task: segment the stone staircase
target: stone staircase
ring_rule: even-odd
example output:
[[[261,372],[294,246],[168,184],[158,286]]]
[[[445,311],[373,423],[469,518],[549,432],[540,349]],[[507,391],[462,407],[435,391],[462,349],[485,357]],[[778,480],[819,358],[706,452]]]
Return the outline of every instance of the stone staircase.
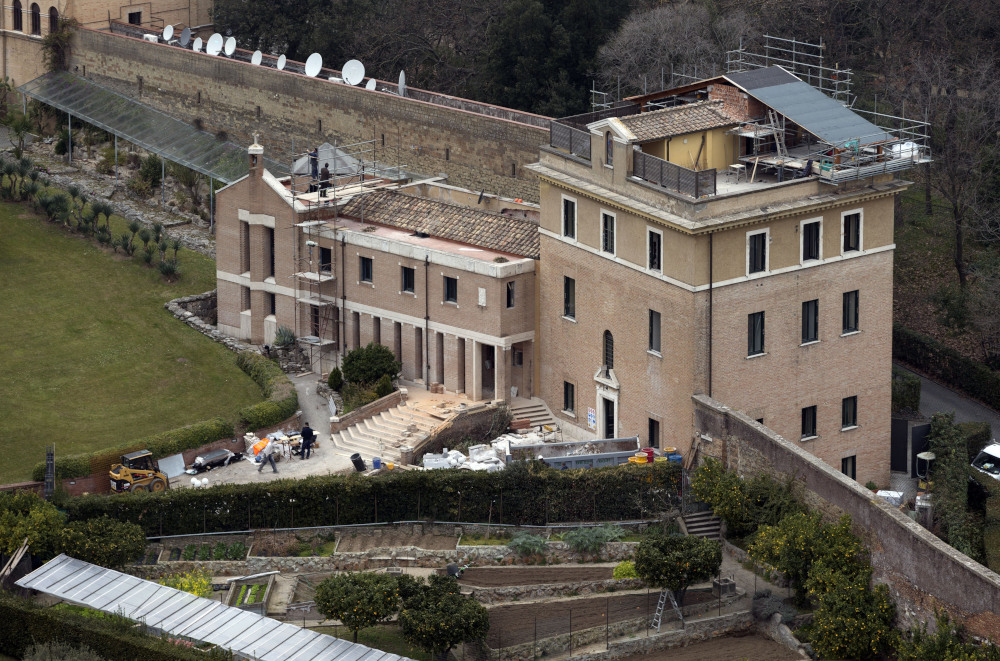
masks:
[[[411,445],[415,439],[423,436],[440,424],[440,420],[403,404],[361,421],[344,430],[332,434],[331,439],[334,453],[349,455],[358,452],[370,466],[372,457],[379,457],[384,461],[398,462],[400,458],[399,447]]]
[[[710,511],[704,511],[695,513],[689,514],[683,516],[683,522],[688,535],[717,540],[721,540],[721,520]]]
[[[532,428],[541,425],[556,425],[560,424],[554,418],[545,403],[541,399],[534,398],[530,400],[522,399],[514,400],[511,404],[511,411],[513,415],[513,420],[526,419],[530,419]]]

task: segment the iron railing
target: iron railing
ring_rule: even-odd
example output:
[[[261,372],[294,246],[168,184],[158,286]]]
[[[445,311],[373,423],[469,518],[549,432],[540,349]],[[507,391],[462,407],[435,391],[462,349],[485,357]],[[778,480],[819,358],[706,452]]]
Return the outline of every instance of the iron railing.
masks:
[[[554,121],[550,121],[550,146],[587,160],[591,160],[591,134],[587,131],[582,130]]]
[[[715,168],[699,171],[691,170],[640,151],[633,151],[633,176],[681,194],[695,198],[699,198],[716,194],[716,178],[717,172]]]

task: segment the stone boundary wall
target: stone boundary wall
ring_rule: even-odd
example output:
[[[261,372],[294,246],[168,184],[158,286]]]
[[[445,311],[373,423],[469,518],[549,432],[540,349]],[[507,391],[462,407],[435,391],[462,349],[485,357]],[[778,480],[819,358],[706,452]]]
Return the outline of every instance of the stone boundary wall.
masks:
[[[700,448],[702,454],[720,459],[726,468],[746,477],[768,472],[780,479],[792,475],[805,502],[831,519],[845,513],[851,516],[855,532],[860,536],[869,552],[875,581],[886,584],[897,603],[899,618],[904,626],[934,621],[935,609],[943,609],[975,635],[1000,643],[1000,576],[949,546],[897,509],[874,497],[872,492],[799,447],[746,416],[705,395],[694,395],[694,427],[703,438]]]
[[[406,171],[432,176],[444,173],[450,184],[534,202],[539,199],[539,181],[524,165],[538,161],[538,149],[550,139],[546,128],[389,93],[373,91],[221,57],[214,57],[122,35],[81,28],[74,32],[67,69],[117,92],[216,134],[226,133],[228,140],[249,145],[255,131],[260,133],[266,157],[289,163],[293,153],[304,153],[307,147],[324,142],[347,144],[375,140],[376,159],[389,168],[400,164]]]
[[[256,348],[221,332],[213,325],[205,321],[200,315],[207,311],[213,313],[217,308],[217,289],[201,294],[192,295],[171,300],[164,304],[165,308],[177,319],[236,353],[246,350],[257,351]]]
[[[397,406],[405,400],[405,393],[399,389],[387,395],[341,416],[334,416],[330,418],[330,433],[336,433],[342,431],[353,425]]]

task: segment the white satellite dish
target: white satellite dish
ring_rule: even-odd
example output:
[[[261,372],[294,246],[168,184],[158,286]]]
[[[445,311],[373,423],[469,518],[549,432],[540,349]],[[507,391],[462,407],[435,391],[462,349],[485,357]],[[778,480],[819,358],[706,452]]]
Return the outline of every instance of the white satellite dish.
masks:
[[[405,71],[401,70],[399,75],[398,84],[398,92],[400,96],[406,96],[406,82]]]
[[[192,50],[199,53],[202,49],[203,41],[201,37],[196,37],[193,43]]]
[[[283,54],[278,57],[276,68],[279,70],[284,70],[286,63],[286,56]]]
[[[186,27],[182,30],[180,38],[180,45],[185,48],[188,46],[191,41],[191,32],[190,28]]]
[[[370,78],[365,86],[366,90],[375,90],[376,88],[377,83],[375,79],[374,78]]]
[[[219,54],[223,47],[223,37],[218,33],[214,33],[209,39],[206,46],[206,53],[210,55],[215,56]]]
[[[322,67],[322,56],[318,53],[312,53],[307,59],[305,66],[305,74],[309,77],[315,77],[319,74]]]
[[[225,55],[231,57],[235,51],[236,47],[236,41],[234,37],[230,37],[225,40],[224,49]]]
[[[365,68],[362,62],[356,59],[352,59],[345,63],[342,70],[342,76],[345,82],[350,85],[358,85],[363,81],[365,73]]]
[[[251,63],[256,66],[261,64],[262,58],[262,53],[260,50],[256,50],[253,54],[251,58]]]
[[[168,42],[173,38],[174,34],[174,27],[171,25],[166,25],[163,29],[162,33],[162,37],[163,41]]]

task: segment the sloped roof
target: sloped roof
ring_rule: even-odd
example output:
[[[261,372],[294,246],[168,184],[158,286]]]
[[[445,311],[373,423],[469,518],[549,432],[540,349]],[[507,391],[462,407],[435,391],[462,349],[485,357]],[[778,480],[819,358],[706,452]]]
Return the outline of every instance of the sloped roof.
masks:
[[[446,202],[419,197],[395,191],[380,191],[352,198],[340,212],[344,215],[356,218],[363,218],[364,222],[370,222],[416,232],[424,232],[432,236],[515,255],[537,259],[539,255],[538,225],[529,221],[451,204]]]
[[[636,142],[641,143],[678,135],[735,125],[739,123],[737,119],[730,116],[723,111],[723,100],[711,100],[682,105],[620,118],[619,120],[635,137]]]

